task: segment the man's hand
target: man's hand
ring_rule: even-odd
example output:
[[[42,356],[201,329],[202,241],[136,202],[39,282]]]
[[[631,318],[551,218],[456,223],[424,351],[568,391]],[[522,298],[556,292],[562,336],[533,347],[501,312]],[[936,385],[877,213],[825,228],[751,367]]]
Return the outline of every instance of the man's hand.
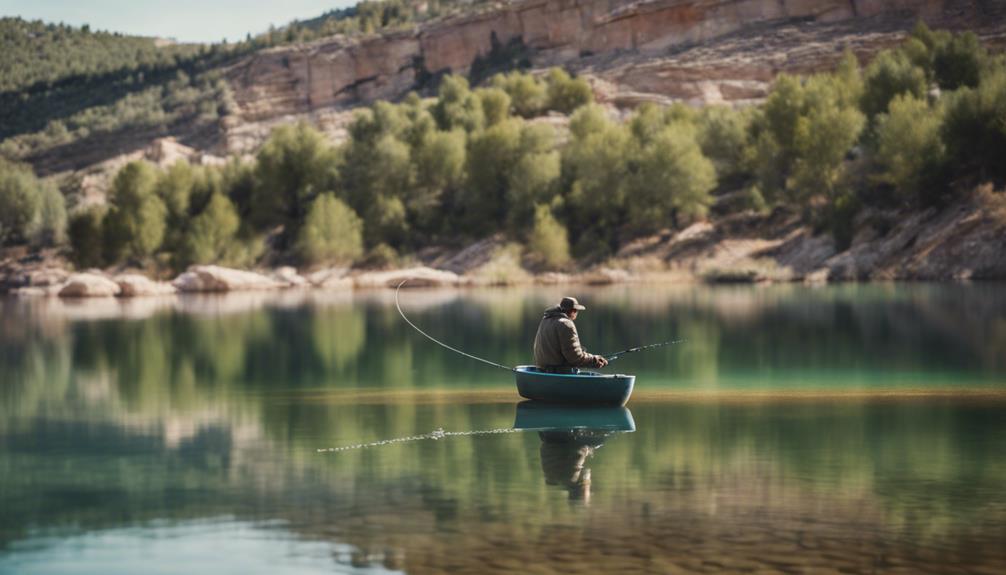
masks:
[[[602,356],[598,355],[595,359],[595,366],[598,368],[602,368],[608,365],[608,361]]]

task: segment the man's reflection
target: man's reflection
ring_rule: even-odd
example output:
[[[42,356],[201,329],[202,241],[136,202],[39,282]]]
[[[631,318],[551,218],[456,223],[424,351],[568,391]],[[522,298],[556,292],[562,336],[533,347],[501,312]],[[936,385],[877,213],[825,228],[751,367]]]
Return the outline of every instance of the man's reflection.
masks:
[[[560,485],[568,492],[570,501],[589,504],[591,492],[591,475],[590,468],[586,466],[587,461],[612,433],[611,431],[579,429],[540,431],[539,436],[541,440],[540,453],[541,464],[547,485]]]

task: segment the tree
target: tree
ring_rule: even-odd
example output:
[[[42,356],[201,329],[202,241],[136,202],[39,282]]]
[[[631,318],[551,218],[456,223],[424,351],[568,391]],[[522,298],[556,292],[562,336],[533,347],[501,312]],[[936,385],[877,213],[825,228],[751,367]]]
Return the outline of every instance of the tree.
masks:
[[[940,176],[944,168],[946,159],[946,149],[941,138],[942,114],[940,107],[934,109],[925,101],[906,94],[895,97],[890,104],[888,113],[878,116],[877,127],[877,146],[876,159],[882,170],[877,180],[892,186],[904,200],[920,199],[925,200],[937,199],[943,190]]]
[[[877,115],[886,112],[889,103],[896,95],[908,93],[917,98],[925,98],[927,91],[926,72],[912,63],[904,52],[897,50],[883,50],[866,68],[864,80],[864,89],[861,104],[862,110],[870,120]]]
[[[461,201],[465,220],[469,229],[487,235],[499,228],[506,218],[506,207],[505,198],[510,176],[520,158],[522,127],[522,121],[518,119],[510,119],[485,130],[470,137],[467,158],[468,183]]]
[[[150,164],[140,161],[134,161],[123,167],[115,177],[110,195],[111,208],[104,221],[106,260],[110,263],[117,263],[128,257],[142,259],[153,254],[162,243],[165,232],[165,222],[167,211],[163,201],[154,193],[158,175]]]
[[[485,119],[485,125],[488,127],[495,125],[507,119],[510,114],[511,98],[506,92],[498,88],[488,88],[475,91],[480,100]]]
[[[752,115],[746,110],[737,110],[724,106],[707,106],[701,110],[697,120],[698,138],[703,154],[713,162],[720,179],[737,176],[745,172],[745,154],[749,144],[748,137]]]
[[[338,162],[334,151],[319,131],[304,122],[291,125],[284,125],[274,129],[269,138],[257,154],[256,177],[252,216],[260,228],[278,225],[284,226],[281,246],[288,246],[296,237],[297,228],[305,217],[307,208],[314,196],[323,190],[331,188],[338,176]]]
[[[10,163],[0,159],[0,244],[27,240],[35,223],[41,203],[39,183],[31,169],[25,166]]]
[[[976,171],[983,177],[1006,178],[1006,164],[1003,160],[1003,152],[1006,148],[1006,70],[1000,68],[984,77],[977,88],[962,88],[946,97],[945,119],[941,133],[949,153],[949,158],[958,169]]]
[[[68,227],[69,242],[71,247],[71,258],[75,265],[80,269],[100,266],[103,262],[103,222],[105,215],[105,208],[101,206],[88,208],[78,211],[71,216]]]
[[[547,105],[547,93],[546,86],[532,75],[518,71],[514,71],[507,74],[498,74],[492,78],[492,85],[505,91],[510,97],[514,113],[522,117],[527,118],[538,116],[544,111]]]
[[[564,70],[560,68],[552,68],[549,72],[547,78],[547,105],[548,109],[557,111],[568,115],[581,106],[591,103],[593,99],[593,93],[588,83],[582,78],[573,78]]]
[[[480,98],[470,90],[467,80],[463,76],[449,75],[443,78],[439,88],[438,99],[433,108],[433,114],[442,130],[461,128],[469,132],[481,130],[485,124],[485,120]]]
[[[312,204],[304,224],[301,229],[297,244],[298,252],[304,261],[313,264],[323,262],[348,262],[360,257],[363,253],[362,222],[353,210],[331,193],[325,193],[318,196]]]
[[[533,226],[528,238],[528,247],[533,256],[549,268],[560,268],[568,264],[570,260],[570,252],[567,232],[564,226],[556,220],[548,206],[544,205],[537,205],[534,210],[534,217]]]
[[[64,196],[56,186],[50,183],[40,184],[39,193],[39,208],[35,224],[32,233],[34,242],[40,245],[49,246],[61,244],[66,240],[67,226],[67,215]]]
[[[953,90],[963,87],[975,88],[979,84],[988,56],[987,50],[982,46],[978,38],[974,33],[969,31],[952,37],[936,46],[932,58],[933,73],[936,81],[942,90]]]
[[[445,203],[451,201],[464,180],[466,155],[466,134],[461,129],[447,132],[435,132],[429,135],[420,146],[414,150],[413,159],[417,181],[408,196],[408,207],[420,229],[430,230],[438,226],[447,216],[446,210],[453,208]]]
[[[193,218],[185,235],[183,260],[185,264],[200,264],[215,263],[227,260],[229,254],[233,252],[240,223],[239,218],[232,202],[222,193],[213,193],[204,210]]]
[[[679,215],[691,218],[704,217],[712,200],[710,193],[716,183],[715,169],[710,161],[703,156],[691,127],[678,124],[672,124],[659,133],[651,142],[639,151],[637,171],[631,179],[628,199],[629,221],[638,231],[654,231],[674,223],[672,219]]]

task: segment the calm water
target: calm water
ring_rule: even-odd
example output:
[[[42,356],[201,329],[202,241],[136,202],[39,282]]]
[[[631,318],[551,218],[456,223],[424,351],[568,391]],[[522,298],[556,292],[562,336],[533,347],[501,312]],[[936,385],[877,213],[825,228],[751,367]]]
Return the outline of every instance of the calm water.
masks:
[[[1006,286],[870,286],[738,288],[652,287],[402,292],[410,317],[433,334],[479,355],[508,364],[526,362],[540,311],[568,290],[589,306],[577,323],[588,350],[607,352],[654,341],[686,337],[687,344],[622,358],[612,368],[637,374],[637,390],[626,410],[568,411],[519,405],[509,374],[447,353],[408,329],[395,313],[392,293],[235,295],[226,297],[76,303],[0,300],[0,573],[671,573],[714,572],[1003,573],[1006,566]]]

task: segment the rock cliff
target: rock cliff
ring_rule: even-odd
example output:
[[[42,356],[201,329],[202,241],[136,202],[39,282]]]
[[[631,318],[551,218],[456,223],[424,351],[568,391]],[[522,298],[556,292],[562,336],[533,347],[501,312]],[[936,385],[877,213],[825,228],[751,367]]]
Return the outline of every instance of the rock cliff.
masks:
[[[264,121],[282,116],[399,97],[443,72],[467,73],[477,58],[491,58],[495,47],[519,43],[530,56],[534,66],[564,65],[613,83],[628,102],[636,92],[653,96],[712,101],[758,98],[776,72],[817,70],[834,62],[846,44],[865,56],[895,41],[918,18],[938,27],[1001,28],[1006,2],[954,0],[516,0],[479,13],[453,17],[425,24],[414,30],[351,39],[339,36],[300,45],[282,47],[256,53],[226,71],[239,108],[238,123]],[[756,60],[743,57],[748,50],[762,55]],[[757,38],[744,36],[745,31],[757,31]],[[739,34],[739,41],[722,41]]]

